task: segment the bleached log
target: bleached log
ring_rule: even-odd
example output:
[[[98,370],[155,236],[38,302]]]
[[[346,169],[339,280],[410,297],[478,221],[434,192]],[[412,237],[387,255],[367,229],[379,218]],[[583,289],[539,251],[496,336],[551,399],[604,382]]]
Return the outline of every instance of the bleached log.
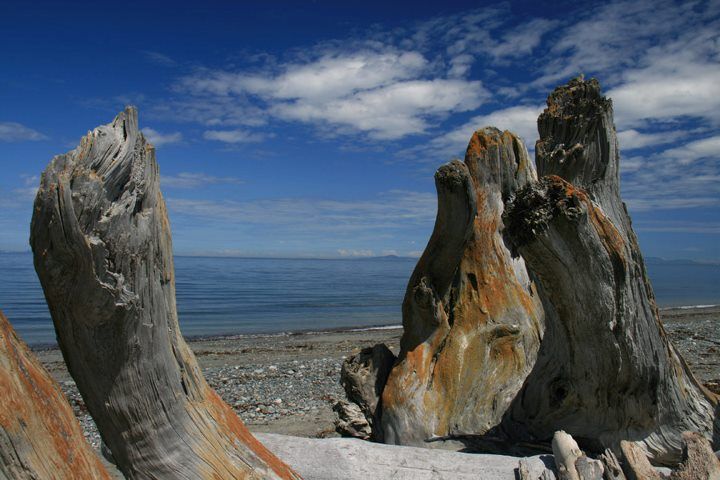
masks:
[[[559,480],[603,480],[604,470],[602,462],[588,457],[582,451],[572,436],[563,431],[557,431],[554,435],[551,444]]]
[[[583,454],[576,442],[572,437],[563,431],[559,431],[554,434],[552,441],[552,448],[559,476],[559,480],[580,480],[580,476],[576,468],[576,461],[581,458]]]
[[[72,480],[77,479],[100,480],[111,478],[96,454],[85,440],[83,433],[70,405],[58,385],[16,333],[4,315],[0,311],[0,479],[7,480],[43,479]]]
[[[128,478],[179,479],[223,478],[297,478],[296,474],[261,445],[206,382],[193,355],[179,332],[175,298],[175,284],[170,227],[159,185],[159,174],[154,149],[139,131],[136,109],[128,108],[110,124],[96,128],[81,140],[79,148],[54,158],[44,172],[34,206],[30,237],[35,265],[51,313],[64,359],[104,440],[120,469]]]
[[[387,443],[434,446],[438,443],[425,443],[425,439],[468,434],[481,434],[496,426],[534,364],[542,333],[543,313],[540,299],[521,258],[512,256],[502,237],[504,200],[517,188],[535,179],[534,171],[522,141],[510,132],[487,128],[475,132],[468,147],[464,163],[454,161],[440,168],[435,175],[438,198],[438,212],[432,236],[409,281],[403,304],[403,334],[398,360],[389,377],[382,396],[382,425]]]

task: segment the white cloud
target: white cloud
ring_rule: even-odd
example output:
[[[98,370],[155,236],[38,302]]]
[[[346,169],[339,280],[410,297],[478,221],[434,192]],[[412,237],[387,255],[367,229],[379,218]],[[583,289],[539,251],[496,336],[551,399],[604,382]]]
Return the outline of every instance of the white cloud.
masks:
[[[720,136],[715,136],[689,142],[681,146],[671,148],[644,158],[636,157],[632,159],[635,168],[626,169],[621,161],[623,176],[621,187],[624,199],[628,204],[631,211],[645,211],[661,209],[706,208],[720,206],[720,165],[718,152],[720,147]]]
[[[337,252],[341,257],[371,257],[375,256],[373,251],[368,249],[338,249]]]
[[[168,56],[159,52],[151,51],[145,51],[141,53],[143,53],[147,59],[151,62],[162,66],[171,67],[177,66],[177,62],[175,60]]]
[[[394,231],[412,226],[427,226],[432,227],[436,212],[436,194],[428,193],[394,190],[380,194],[373,198],[358,200],[340,200],[305,198],[283,198],[246,201],[226,201],[187,199],[171,197],[167,199],[172,215],[187,215],[203,221],[220,220],[225,224],[262,225],[270,225],[287,229],[302,235],[316,235],[320,232],[336,234],[353,234],[375,230]]]
[[[683,131],[664,132],[654,133],[644,133],[634,129],[627,129],[629,130],[619,131],[617,135],[621,151],[633,150],[650,146],[658,146],[674,142],[687,133]]]
[[[149,127],[144,127],[141,131],[151,144],[158,148],[164,145],[181,142],[182,140],[182,135],[180,132],[166,133],[161,133]]]
[[[13,189],[13,193],[18,199],[23,200],[32,200],[36,197],[38,186],[30,186],[21,188]]]
[[[461,126],[435,138],[425,146],[420,147],[412,151],[424,151],[433,156],[437,156],[445,159],[462,154],[465,150],[472,135],[475,131],[484,127],[493,126],[503,130],[508,130],[520,136],[525,142],[528,150],[534,150],[535,141],[538,137],[537,128],[537,119],[544,107],[524,106],[517,106],[494,111],[488,114],[476,116]]]
[[[250,74],[243,72],[215,71],[202,71],[181,80],[177,88],[198,98],[223,99],[226,104],[236,104],[236,109],[243,110],[251,103],[248,99],[264,103],[263,111],[278,118],[314,124],[325,128],[329,124],[344,128],[346,132],[364,133],[376,139],[397,139],[411,134],[424,133],[429,127],[429,121],[443,118],[451,113],[471,110],[478,107],[490,95],[480,81],[440,78],[429,71],[428,61],[418,52],[388,49],[358,53],[337,52],[323,55],[312,61],[283,64],[278,73]],[[218,124],[223,124],[227,118],[223,115],[217,118]]]
[[[424,133],[429,126],[428,117],[446,114],[450,112],[471,110],[479,106],[483,98],[488,95],[480,82],[473,82],[440,79],[427,81],[420,80],[400,82],[385,87],[359,92],[343,98],[318,102],[302,101],[278,104],[273,110],[279,117],[308,122],[321,122],[325,121],[346,126],[364,132],[377,139],[395,139],[413,134]]]
[[[618,124],[624,126],[638,125],[647,120],[668,120],[684,116],[703,117],[720,122],[720,69],[715,65],[685,65],[682,69],[680,64],[675,72],[662,72],[653,67],[626,73],[627,82],[607,92],[608,96],[613,99]]]
[[[43,140],[47,138],[46,136],[37,131],[16,122],[0,122],[0,142],[34,141]]]
[[[501,42],[492,46],[487,49],[496,60],[501,59],[522,57],[533,52],[534,49],[539,46],[543,36],[556,26],[558,22],[541,18],[537,18],[518,26],[503,36]]]
[[[590,74],[602,74],[604,83],[614,83],[618,77],[618,73],[628,68],[637,66],[646,52],[662,38],[674,37],[680,32],[685,30],[704,14],[696,11],[697,5],[691,2],[679,3],[669,0],[626,0],[606,3],[598,7],[585,10],[584,17],[563,29],[559,37],[553,43],[542,64],[541,76],[532,83],[543,87],[564,81],[581,73]]]
[[[210,175],[203,173],[198,173],[182,172],[176,175],[161,175],[161,183],[163,187],[192,189],[215,184],[231,184],[238,185],[244,183],[241,179],[234,177],[219,177]]]
[[[237,129],[235,130],[208,130],[203,133],[203,138],[216,141],[233,144],[244,143],[255,143],[263,141],[266,135]]]
[[[693,141],[682,146],[666,150],[663,154],[665,157],[676,160],[682,165],[687,165],[699,159],[713,157],[720,160],[720,135],[715,136]]]

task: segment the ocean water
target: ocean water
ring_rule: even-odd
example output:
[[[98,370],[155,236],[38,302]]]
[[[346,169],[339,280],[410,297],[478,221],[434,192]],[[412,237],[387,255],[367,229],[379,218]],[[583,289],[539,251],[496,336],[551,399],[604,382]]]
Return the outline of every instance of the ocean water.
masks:
[[[177,302],[181,328],[185,336],[268,333],[393,325],[401,324],[401,304],[407,282],[415,264],[416,259],[396,258],[323,260],[313,259],[269,259],[194,257],[175,257]],[[0,253],[0,306],[22,338],[29,344],[55,343],[55,336],[48,310],[32,264],[32,256],[28,253]],[[648,259],[648,268],[660,307],[720,304],[720,266],[672,262]]]

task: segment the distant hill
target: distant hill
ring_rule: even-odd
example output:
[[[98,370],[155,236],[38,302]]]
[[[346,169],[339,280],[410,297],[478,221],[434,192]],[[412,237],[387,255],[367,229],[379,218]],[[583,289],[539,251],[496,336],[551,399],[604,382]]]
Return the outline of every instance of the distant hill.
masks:
[[[649,265],[707,265],[720,266],[720,261],[705,260],[701,261],[694,260],[688,259],[666,259],[659,257],[645,257],[645,263]]]

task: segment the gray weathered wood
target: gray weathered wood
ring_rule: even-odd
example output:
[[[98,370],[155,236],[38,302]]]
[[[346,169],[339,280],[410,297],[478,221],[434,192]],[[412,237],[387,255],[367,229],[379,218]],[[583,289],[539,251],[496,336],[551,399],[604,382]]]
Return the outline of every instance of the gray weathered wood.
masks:
[[[381,411],[381,395],[396,357],[385,344],[377,344],[372,347],[364,348],[358,353],[347,358],[343,363],[340,375],[340,380],[349,402],[356,404],[364,416],[367,429],[362,428],[360,433],[354,426],[357,422],[347,421],[355,416],[346,402],[340,401],[333,408],[339,415],[339,420],[336,424],[336,429],[339,433],[382,442],[382,429],[379,428]]]
[[[535,179],[534,171],[522,141],[510,132],[488,128],[476,131],[468,147],[464,163],[454,161],[440,168],[435,176],[438,195],[438,212],[432,236],[410,279],[403,303],[403,335],[397,363],[391,372],[383,393],[382,422],[386,442],[413,445],[437,446],[423,442],[429,438],[484,433],[499,423],[508,405],[519,389],[534,363],[542,333],[543,311],[536,289],[527,272],[523,259],[512,255],[505,244],[502,234],[503,200],[517,188]]]
[[[503,426],[512,438],[550,438],[555,430],[563,429],[574,436],[584,448],[599,452],[608,447],[618,451],[620,441],[628,438],[641,443],[654,463],[673,464],[680,460],[682,431],[697,431],[709,439],[718,438],[717,397],[702,387],[667,338],[659,319],[652,290],[629,216],[619,196],[619,156],[610,100],[601,96],[598,81],[575,80],[555,90],[548,99],[548,107],[538,120],[541,137],[537,147],[540,181],[518,190],[506,209],[506,236],[538,279],[544,299],[547,329],[534,368],[510,409]]]
[[[70,406],[60,388],[25,344],[20,340],[4,315],[0,311],[0,480],[45,479],[70,480],[79,479],[98,480],[111,479],[99,458],[86,441],[80,426]]]
[[[208,385],[178,328],[170,226],[160,188],[154,149],[139,131],[136,109],[130,107],[118,115],[112,123],[89,132],[74,151],[55,157],[44,171],[35,203],[31,229],[31,242],[35,264],[56,329],[58,341],[68,367],[103,438],[122,472],[129,478],[197,479],[202,478],[298,478],[290,469],[256,441],[235,414]]]
[[[627,480],[622,470],[622,467],[616,456],[612,450],[606,449],[599,457],[604,466],[604,480]]]
[[[258,438],[298,472],[307,480],[517,480],[516,473],[520,457],[483,454],[471,454],[384,444],[349,438],[328,438],[324,439],[293,437],[278,434],[258,433]],[[532,480],[555,480],[555,475],[545,464],[542,457],[535,456],[522,459]]]

